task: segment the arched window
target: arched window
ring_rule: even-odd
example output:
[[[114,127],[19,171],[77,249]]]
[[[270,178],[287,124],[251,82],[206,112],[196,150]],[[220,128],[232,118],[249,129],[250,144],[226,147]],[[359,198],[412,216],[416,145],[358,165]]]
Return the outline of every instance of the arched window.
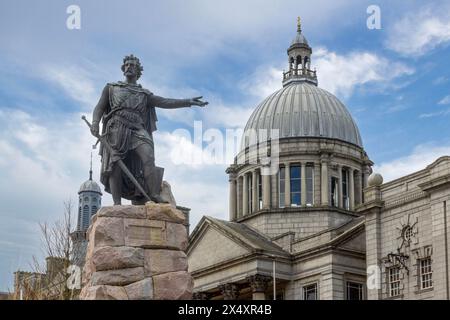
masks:
[[[95,213],[96,215],[97,210],[97,206],[95,205],[93,205],[91,209],[91,215],[92,217]]]
[[[299,68],[301,69],[302,62],[302,58],[299,54],[296,58],[296,64],[295,62],[296,66],[296,69],[300,69]]]
[[[308,66],[309,59],[308,56],[305,56],[304,59],[303,67],[305,68],[309,67]]]

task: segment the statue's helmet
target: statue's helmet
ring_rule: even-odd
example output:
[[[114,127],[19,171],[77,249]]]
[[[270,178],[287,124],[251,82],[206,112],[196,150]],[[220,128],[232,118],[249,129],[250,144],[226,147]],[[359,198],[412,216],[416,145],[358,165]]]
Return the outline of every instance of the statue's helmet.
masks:
[[[131,54],[124,57],[122,67],[121,65],[121,69],[124,73],[125,69],[125,63],[130,60],[133,61],[136,66],[137,78],[139,79],[142,74],[143,68],[143,67],[140,62],[139,58],[136,57],[132,54]]]

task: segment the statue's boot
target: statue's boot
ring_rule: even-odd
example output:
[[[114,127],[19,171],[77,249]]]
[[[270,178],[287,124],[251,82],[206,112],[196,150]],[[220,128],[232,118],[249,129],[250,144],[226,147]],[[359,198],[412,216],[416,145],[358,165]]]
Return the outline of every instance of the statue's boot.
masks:
[[[151,170],[149,182],[149,195],[151,200],[157,203],[168,203],[168,201],[164,200],[161,196],[160,194],[164,169],[159,167],[153,167]]]

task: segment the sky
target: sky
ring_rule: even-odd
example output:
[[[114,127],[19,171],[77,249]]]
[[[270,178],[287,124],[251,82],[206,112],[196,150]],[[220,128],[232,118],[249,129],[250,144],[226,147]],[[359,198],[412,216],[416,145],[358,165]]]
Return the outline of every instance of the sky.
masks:
[[[12,289],[14,271],[30,269],[32,255],[41,256],[39,222],[51,223],[61,218],[66,200],[77,203],[79,186],[88,178],[90,153],[95,140],[79,117],[86,114],[89,119],[105,84],[123,79],[120,67],[124,56],[131,53],[139,57],[145,69],[139,83],[157,95],[174,98],[188,98],[202,95],[209,103],[208,107],[170,110],[158,109],[158,130],[154,135],[157,165],[165,168],[165,176],[179,205],[191,208],[191,231],[203,215],[228,219],[228,180],[225,170],[237,149],[222,156],[208,152],[208,145],[220,134],[240,132],[254,108],[266,97],[281,87],[281,71],[287,68],[287,49],[296,33],[297,16],[301,16],[303,32],[313,50],[311,66],[317,69],[319,86],[337,96],[347,107],[358,125],[366,152],[375,164],[374,169],[388,181],[424,168],[441,156],[450,154],[450,1],[417,1],[413,0],[369,1],[304,1],[235,0],[93,1],[42,1],[5,0],[0,2],[0,290]],[[379,7],[381,28],[369,29],[367,23],[373,11],[366,11],[371,4]],[[69,29],[72,11],[66,9],[75,4],[80,10],[80,29]],[[93,155],[94,180],[99,181],[100,159],[95,149]],[[112,204],[111,195],[103,194],[103,205]]]

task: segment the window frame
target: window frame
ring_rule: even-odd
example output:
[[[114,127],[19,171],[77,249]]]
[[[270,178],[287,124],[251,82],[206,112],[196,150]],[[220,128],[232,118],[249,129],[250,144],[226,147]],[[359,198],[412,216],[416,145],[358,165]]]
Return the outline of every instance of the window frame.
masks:
[[[346,300],[355,300],[353,301],[360,300],[364,300],[365,298],[364,287],[364,283],[363,283],[356,281],[351,280],[347,280],[345,284],[345,289],[346,297],[345,295]],[[360,286],[360,291],[359,293],[360,299],[349,299],[349,285],[351,284]]]
[[[315,300],[319,300],[319,287],[318,282],[312,282],[314,283],[309,283],[302,286],[302,294],[303,300],[311,301]],[[313,287],[314,285],[315,291],[315,299],[311,300],[312,299],[306,299],[306,294],[308,289],[306,288],[311,287]]]
[[[306,194],[305,205],[308,206],[314,206],[314,186],[315,188],[314,181],[314,177],[315,179],[314,172],[314,164],[310,163],[307,163],[305,167],[305,175],[304,180],[305,178]],[[309,180],[308,175],[308,169],[312,170],[311,171],[311,177]],[[312,181],[311,182],[311,190],[309,190],[308,185],[308,180]],[[309,194],[311,202],[307,201],[309,200]]]
[[[350,174],[349,170],[342,168],[342,182],[341,180],[342,188],[342,207],[347,210],[349,210],[349,174]]]
[[[299,164],[291,164],[289,168],[290,172],[289,177],[290,181],[290,205],[293,206],[301,206],[302,201],[301,194],[301,181],[302,183],[301,165]],[[298,178],[293,178],[293,169],[295,169],[298,168]],[[294,195],[298,195],[299,202],[298,203],[294,203],[293,199]],[[298,184],[298,191],[293,191],[292,192],[294,183]]]
[[[262,171],[258,170],[257,179],[257,184],[258,192],[257,190],[258,195],[257,199],[258,201],[257,206],[257,210],[261,210],[263,205],[263,198],[262,181],[262,177],[261,172]]]
[[[339,182],[340,184],[339,178],[335,176],[331,176],[330,181],[330,205],[333,207],[339,207],[339,196],[340,198],[339,191]],[[337,197],[337,200],[333,195],[333,185],[335,186],[335,193]],[[333,184],[333,180],[335,180],[335,183]]]
[[[433,280],[432,276],[433,274],[432,265],[432,261],[431,256],[420,259],[418,259],[418,271],[419,289],[421,290],[425,290],[432,289],[433,287]],[[422,263],[428,261],[430,261],[428,265],[424,267]],[[427,282],[431,283],[430,284],[430,285],[426,287],[425,288],[423,284]],[[424,268],[430,269],[429,270],[429,271],[425,273],[424,272]],[[424,276],[429,276],[429,279],[424,280]]]
[[[388,287],[387,285],[388,292],[388,296],[393,298],[401,295],[401,278],[400,276],[401,270],[399,266],[393,266],[388,268],[387,277],[388,275]],[[394,281],[393,279],[393,275],[390,273],[395,270],[396,272],[396,277]],[[397,287],[394,287],[394,283],[395,285]],[[397,294],[393,294],[393,292],[395,293]]]
[[[286,205],[285,200],[285,195],[286,191],[285,188],[286,168],[285,166],[280,166],[278,174],[278,186],[279,208],[285,208]],[[281,191],[282,189],[283,191],[283,192]]]

